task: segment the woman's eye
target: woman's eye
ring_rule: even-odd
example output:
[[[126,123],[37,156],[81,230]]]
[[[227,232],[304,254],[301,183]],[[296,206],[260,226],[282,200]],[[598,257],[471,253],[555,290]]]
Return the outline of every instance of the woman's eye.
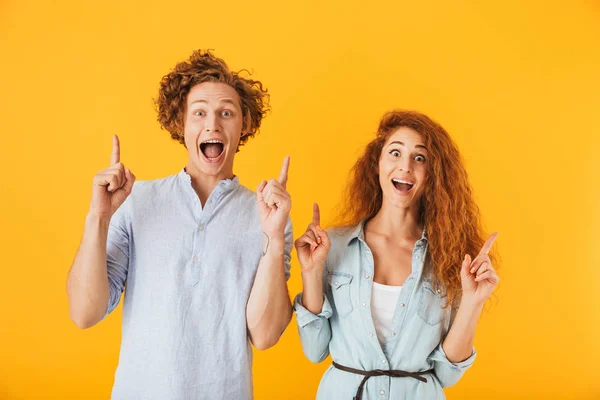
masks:
[[[425,157],[421,155],[417,155],[415,158],[415,161],[420,162],[425,162]]]
[[[232,115],[231,111],[226,110],[222,112],[222,116],[227,117],[233,116]]]
[[[194,111],[193,115],[196,116],[203,116],[204,114],[204,112],[200,110],[195,110],[197,111]]]
[[[400,156],[400,152],[397,150],[392,150],[390,153],[391,155],[395,157],[399,157]]]

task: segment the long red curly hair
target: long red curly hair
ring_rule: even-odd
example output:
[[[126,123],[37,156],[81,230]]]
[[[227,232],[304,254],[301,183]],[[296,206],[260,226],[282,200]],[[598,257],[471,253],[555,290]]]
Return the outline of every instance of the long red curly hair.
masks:
[[[394,110],[385,114],[381,120],[375,139],[368,144],[363,154],[352,168],[339,216],[337,225],[346,226],[354,226],[375,216],[382,206],[383,195],[379,180],[378,167],[383,147],[388,137],[400,127],[408,127],[419,133],[428,151],[427,163],[428,177],[420,205],[421,220],[426,228],[429,243],[425,266],[446,290],[448,305],[456,306],[460,300],[462,292],[460,272],[465,253],[476,257],[485,241],[479,209],[474,200],[472,190],[468,182],[468,177],[456,145],[443,127],[425,115],[414,111]],[[490,251],[490,257],[494,263],[495,255]]]

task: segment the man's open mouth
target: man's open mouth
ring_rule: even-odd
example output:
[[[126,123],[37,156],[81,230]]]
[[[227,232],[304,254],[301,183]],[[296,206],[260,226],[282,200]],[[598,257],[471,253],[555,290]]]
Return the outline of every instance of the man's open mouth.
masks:
[[[209,160],[215,160],[220,157],[224,150],[224,145],[222,141],[216,140],[208,140],[200,144],[200,149],[204,156]]]

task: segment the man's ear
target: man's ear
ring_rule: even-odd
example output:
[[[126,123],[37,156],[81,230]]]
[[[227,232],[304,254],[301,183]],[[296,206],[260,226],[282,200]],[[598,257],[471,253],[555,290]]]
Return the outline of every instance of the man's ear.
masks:
[[[244,117],[243,120],[243,124],[242,128],[241,137],[243,137],[247,135],[250,131],[251,130],[252,122],[249,111]]]

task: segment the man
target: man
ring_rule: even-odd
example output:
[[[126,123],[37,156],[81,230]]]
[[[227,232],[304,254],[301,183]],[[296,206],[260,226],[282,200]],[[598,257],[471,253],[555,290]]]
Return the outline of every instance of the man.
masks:
[[[205,51],[195,51],[188,61],[180,63],[162,81],[156,104],[161,126],[188,149],[187,166],[178,174],[162,179],[134,183],[136,177],[121,163],[119,140],[114,136],[111,166],[94,176],[91,206],[86,219],[83,238],[67,279],[67,288],[71,318],[79,328],[92,327],[117,306],[125,286],[121,351],[112,394],[112,399],[217,399],[236,400],[252,398],[251,351],[249,340],[257,349],[267,349],[275,344],[291,319],[291,307],[286,282],[289,275],[292,232],[289,216],[291,201],[286,186],[290,157],[285,159],[279,179],[260,183],[255,194],[241,185],[233,172],[234,155],[247,140],[255,135],[268,108],[268,95],[260,82],[244,78],[229,69],[224,61]]]

